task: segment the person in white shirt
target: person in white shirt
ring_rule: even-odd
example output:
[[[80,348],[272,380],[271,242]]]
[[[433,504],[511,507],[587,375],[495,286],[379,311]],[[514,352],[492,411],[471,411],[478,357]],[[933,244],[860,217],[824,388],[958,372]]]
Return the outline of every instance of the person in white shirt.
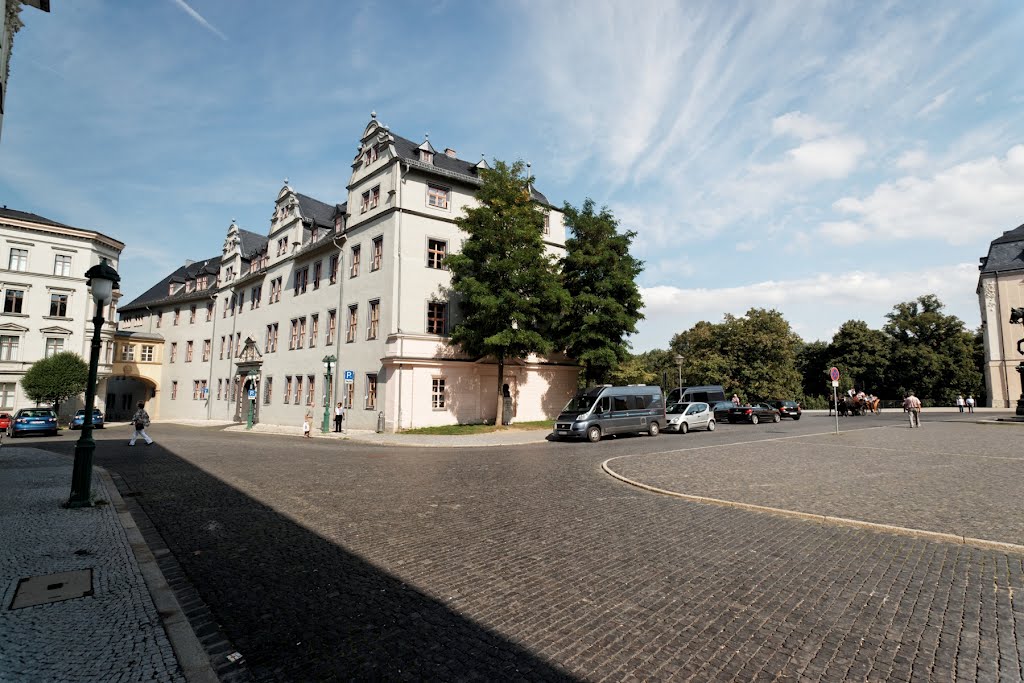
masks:
[[[342,432],[342,427],[344,416],[345,411],[342,402],[338,402],[334,414],[335,432],[338,433]]]
[[[958,408],[960,413],[963,413],[966,404],[964,398],[961,393],[956,400],[956,404]]]
[[[969,413],[973,414],[976,403],[975,398],[970,394],[966,400],[966,404]]]

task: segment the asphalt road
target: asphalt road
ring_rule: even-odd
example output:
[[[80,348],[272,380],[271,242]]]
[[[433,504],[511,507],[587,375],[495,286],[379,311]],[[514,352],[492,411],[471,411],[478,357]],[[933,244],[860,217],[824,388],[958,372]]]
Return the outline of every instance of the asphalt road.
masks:
[[[236,649],[245,656],[245,668],[221,667],[225,678],[277,681],[356,679],[422,680],[1020,680],[1024,673],[1024,572],[1022,556],[685,501],[632,487],[608,476],[600,467],[608,458],[657,483],[795,506],[835,505],[854,516],[860,512],[896,524],[892,512],[949,508],[946,490],[933,490],[945,470],[961,484],[963,509],[989,504],[985,514],[1003,518],[999,535],[1011,536],[1020,494],[1020,461],[990,459],[1004,469],[976,467],[978,453],[1003,453],[1019,440],[1017,427],[978,426],[955,414],[927,415],[923,430],[905,430],[902,412],[842,419],[843,439],[855,453],[917,451],[922,460],[904,472],[914,505],[892,505],[893,492],[870,485],[870,458],[845,471],[821,456],[836,449],[826,436],[835,423],[824,415],[766,425],[722,425],[717,431],[485,449],[414,449],[155,424],[150,431],[157,445],[128,448],[126,427],[97,431],[97,459],[150,522],[143,526],[205,643],[219,658]],[[18,440],[71,455],[75,436]]]

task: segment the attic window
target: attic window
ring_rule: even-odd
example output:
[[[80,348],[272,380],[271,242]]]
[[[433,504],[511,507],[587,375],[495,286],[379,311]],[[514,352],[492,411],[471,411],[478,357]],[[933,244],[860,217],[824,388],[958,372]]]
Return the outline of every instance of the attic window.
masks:
[[[433,153],[426,150],[419,150],[420,157],[420,161],[424,163],[431,164],[433,163]]]
[[[364,154],[364,164],[368,165],[377,160],[378,158],[378,151],[376,146],[371,146]]]

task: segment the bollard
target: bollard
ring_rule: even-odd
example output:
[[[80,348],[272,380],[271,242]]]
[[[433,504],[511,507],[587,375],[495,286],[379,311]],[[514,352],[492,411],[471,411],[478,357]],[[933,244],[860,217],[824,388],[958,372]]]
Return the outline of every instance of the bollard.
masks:
[[[381,433],[384,432],[385,426],[385,420],[383,411],[379,411],[378,416],[376,430],[377,433]]]

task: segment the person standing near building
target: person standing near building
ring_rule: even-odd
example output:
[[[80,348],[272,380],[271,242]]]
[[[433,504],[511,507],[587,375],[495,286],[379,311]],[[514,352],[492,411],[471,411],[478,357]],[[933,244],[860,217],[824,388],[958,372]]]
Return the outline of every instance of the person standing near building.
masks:
[[[966,405],[970,414],[974,414],[974,408],[976,404],[975,397],[974,399],[973,394],[970,394],[966,400]]]
[[[307,413],[304,418],[303,425],[302,424],[303,432],[303,436],[306,438],[311,438],[310,435],[312,418],[311,414]]]
[[[964,409],[966,404],[964,398],[961,393],[956,400],[956,404],[958,408],[960,413],[964,413]]]
[[[915,396],[913,390],[907,394],[903,404],[904,408],[908,413],[911,428],[920,427],[920,421],[921,403],[919,399]]]
[[[335,432],[338,433],[342,432],[342,427],[344,416],[344,408],[342,402],[338,402],[335,411],[334,421],[335,423]]]
[[[144,440],[147,446],[152,445],[153,441],[149,435],[144,431],[150,424],[150,417],[144,407],[144,402],[140,400],[137,404],[137,409],[132,417],[133,434],[128,445],[133,447],[140,435]]]

